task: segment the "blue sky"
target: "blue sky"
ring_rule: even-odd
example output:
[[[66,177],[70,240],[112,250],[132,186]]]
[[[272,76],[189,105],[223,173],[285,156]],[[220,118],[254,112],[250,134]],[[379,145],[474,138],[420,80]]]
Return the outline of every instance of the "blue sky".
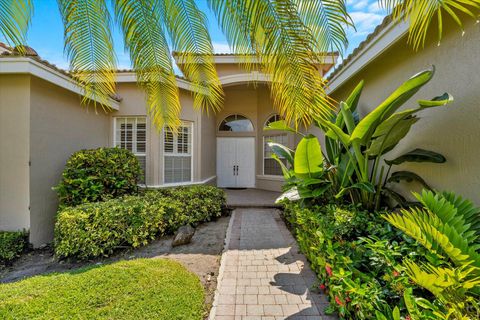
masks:
[[[37,51],[42,58],[62,68],[68,68],[68,63],[63,52],[63,28],[61,19],[58,10],[56,0],[34,0],[34,14],[28,35],[28,44]],[[348,10],[356,25],[357,31],[348,30],[349,46],[347,49],[346,54],[350,53],[382,20],[385,15],[384,11],[378,7],[378,0],[347,0]],[[216,53],[222,53],[229,52],[228,45],[222,33],[219,29],[214,16],[210,12],[207,5],[206,0],[197,0],[199,7],[207,13],[212,40]],[[128,56],[124,51],[121,35],[117,27],[114,33],[114,39],[119,68],[130,68],[130,64]]]

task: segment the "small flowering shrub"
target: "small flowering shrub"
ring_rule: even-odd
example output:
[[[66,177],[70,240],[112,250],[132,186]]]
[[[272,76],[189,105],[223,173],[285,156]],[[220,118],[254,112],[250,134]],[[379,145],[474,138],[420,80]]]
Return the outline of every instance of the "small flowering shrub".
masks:
[[[338,314],[343,319],[385,319],[394,319],[392,314],[397,312],[406,316],[407,312],[403,296],[406,291],[414,290],[427,297],[429,293],[411,283],[402,266],[402,259],[407,256],[414,261],[424,261],[428,254],[426,250],[401,232],[393,228],[377,214],[373,214],[353,206],[330,205],[307,208],[303,208],[293,203],[287,203],[285,207],[285,218],[294,231],[301,250],[305,253],[319,279],[318,288],[330,297],[330,305],[325,312]]]

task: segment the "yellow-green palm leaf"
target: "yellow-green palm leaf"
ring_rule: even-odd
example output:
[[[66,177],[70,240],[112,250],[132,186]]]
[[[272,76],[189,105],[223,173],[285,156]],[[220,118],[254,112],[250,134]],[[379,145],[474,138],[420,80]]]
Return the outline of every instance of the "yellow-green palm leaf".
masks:
[[[275,106],[288,122],[292,122],[296,125],[302,124],[309,125],[313,115],[324,117],[330,116],[331,102],[324,92],[325,82],[315,64],[321,62],[321,53],[317,50],[335,48],[346,44],[346,38],[343,33],[338,31],[344,21],[348,20],[343,1],[319,1],[315,4],[311,1],[261,0],[256,1],[244,0],[209,0],[209,4],[215,13],[231,47],[235,53],[246,55],[243,61],[249,69],[257,67],[270,77],[272,94]],[[254,59],[248,56],[253,55]],[[315,15],[314,10],[318,10]]]
[[[114,7],[115,13],[123,32],[126,48],[130,54],[133,67],[137,75],[138,82],[146,92],[148,110],[153,122],[160,128],[164,125],[175,128],[180,124],[179,117],[181,108],[178,89],[174,72],[169,48],[164,28],[161,23],[163,15],[163,6],[155,0],[117,0]]]
[[[393,17],[398,20],[409,20],[410,26],[408,40],[413,46],[417,50],[425,44],[427,34],[432,22],[436,20],[438,28],[438,41],[441,40],[443,32],[443,21],[447,15],[454,20],[463,31],[462,15],[467,15],[477,20],[480,13],[480,0],[378,0],[381,4],[393,13]]]
[[[19,46],[25,44],[25,37],[31,17],[33,6],[31,0],[0,0],[0,33],[11,46]]]
[[[65,49],[70,61],[70,67],[72,72],[80,83],[82,84],[85,91],[84,101],[90,100],[99,102],[104,108],[110,105],[109,98],[115,94],[115,85],[116,63],[113,47],[111,33],[111,23],[105,0],[57,0],[64,23],[65,33]]]
[[[207,112],[212,111],[217,111],[221,109],[223,100],[223,90],[216,71],[213,56],[213,48],[207,26],[207,20],[205,14],[199,10],[194,0],[164,0],[163,5],[166,28],[168,31],[172,40],[173,49],[176,53],[176,57],[182,64],[182,70],[186,78],[191,82],[194,98],[194,107]]]

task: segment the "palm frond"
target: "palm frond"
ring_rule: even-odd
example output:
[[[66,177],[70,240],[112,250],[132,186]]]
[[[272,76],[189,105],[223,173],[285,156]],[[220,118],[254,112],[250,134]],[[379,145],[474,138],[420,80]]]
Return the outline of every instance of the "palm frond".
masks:
[[[315,40],[315,50],[319,53],[326,53],[332,51],[343,52],[348,43],[346,27],[354,27],[353,22],[347,12],[346,4],[344,0],[339,0],[335,1],[329,0],[310,1],[300,0],[293,0],[298,9],[299,15],[306,26],[310,29]]]
[[[172,40],[173,50],[176,51],[177,58],[183,65],[182,70],[186,78],[190,81],[194,91],[194,107],[207,112],[220,110],[223,105],[223,90],[217,74],[213,58],[213,48],[207,26],[207,20],[205,14],[200,11],[194,0],[172,0],[163,2],[165,24]]]
[[[33,4],[31,0],[0,0],[0,33],[5,39],[10,46],[20,46],[20,51],[26,40],[26,34],[30,21],[33,9]]]
[[[458,210],[458,214],[462,216],[466,223],[470,225],[469,229],[474,235],[471,241],[476,243],[480,243],[480,208],[476,207],[470,200],[464,199],[452,192],[442,192],[442,196],[454,206]]]
[[[181,109],[178,89],[172,63],[171,56],[164,28],[161,22],[163,18],[163,4],[159,4],[157,0],[117,0],[114,4],[114,11],[123,32],[125,45],[130,55],[133,67],[139,83],[146,93],[147,107],[153,123],[160,129],[165,125],[174,130],[181,124],[179,118]]]
[[[419,242],[428,249],[433,251],[440,255],[447,255],[457,266],[470,265],[480,267],[480,255],[476,250],[475,246],[469,244],[468,240],[458,233],[457,229],[442,221],[435,213],[419,208],[412,208],[408,210],[403,210],[399,213],[392,213],[382,216],[391,224]],[[456,214],[452,210],[451,214]]]
[[[84,102],[91,100],[96,104],[97,100],[105,108],[109,108],[109,102],[110,98],[115,92],[115,79],[116,61],[112,42],[110,17],[104,0],[58,0],[61,15],[64,23],[65,37],[65,50],[70,61],[70,69],[84,89],[85,93]]]
[[[337,47],[344,39],[337,29],[339,24],[332,23],[333,12],[339,12],[340,16],[345,14],[340,10],[342,1],[323,1],[321,5],[315,5],[310,1],[261,0],[256,1],[242,0],[209,0],[210,6],[217,17],[220,25],[225,34],[230,45],[234,52],[243,55],[254,54],[255,59],[244,59],[244,63],[248,70],[258,67],[270,77],[272,95],[275,107],[287,122],[293,123],[297,126],[301,124],[308,126],[312,120],[312,115],[327,118],[331,115],[332,102],[325,93],[325,82],[316,66],[320,62],[318,49]],[[327,9],[332,10],[328,14],[329,19],[325,18]],[[322,10],[315,13],[322,16],[314,17],[314,10]],[[330,28],[328,32],[320,28]],[[322,22],[322,26],[316,25]]]
[[[379,0],[380,4],[393,14],[394,19],[399,20],[409,20],[410,25],[408,41],[412,44],[416,51],[425,44],[428,31],[435,18],[437,19],[438,31],[438,40],[440,43],[443,33],[443,22],[445,14],[450,17],[463,30],[463,24],[462,20],[459,16],[459,14],[467,15],[477,20],[480,13],[480,0]]]
[[[466,266],[458,268],[448,268],[438,267],[428,264],[421,266],[412,261],[406,260],[404,263],[408,275],[415,283],[429,291],[444,302],[464,302],[466,297],[465,293],[472,289],[480,285],[480,276],[478,276],[478,270],[474,267]]]

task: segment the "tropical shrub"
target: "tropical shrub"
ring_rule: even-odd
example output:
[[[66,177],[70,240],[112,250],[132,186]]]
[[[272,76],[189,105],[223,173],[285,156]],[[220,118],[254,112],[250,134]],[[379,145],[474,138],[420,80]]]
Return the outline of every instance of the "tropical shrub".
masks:
[[[382,164],[384,155],[393,149],[408,133],[411,128],[418,120],[416,113],[427,108],[443,106],[453,101],[452,97],[447,93],[429,100],[418,100],[418,107],[397,112],[400,107],[432,79],[435,69],[420,72],[412,77],[395,90],[388,98],[359,121],[355,111],[363,88],[363,81],[356,87],[345,102],[340,102],[339,112],[332,114],[330,121],[321,118],[317,118],[317,126],[325,132],[325,145],[326,153],[324,157],[317,138],[312,135],[304,136],[295,151],[275,143],[269,143],[281,166],[287,182],[286,189],[291,190],[295,188],[299,198],[317,200],[321,197],[343,199],[362,204],[366,209],[379,209],[382,204],[382,197],[390,196],[401,205],[405,205],[405,198],[387,186],[387,183],[416,180],[423,184],[425,188],[429,188],[425,181],[415,173],[407,171],[398,171],[390,174],[392,166],[408,162],[423,162],[442,163],[447,160],[436,152],[420,149],[413,150],[392,160],[384,160],[386,167]],[[265,130],[284,130],[296,132],[283,121],[279,121],[270,124]],[[285,166],[279,158],[287,159],[290,167]]]
[[[73,206],[85,203],[105,200],[125,195],[136,193],[138,189],[137,184],[142,173],[141,168],[137,159],[130,151],[124,149],[114,148],[96,148],[98,149],[83,150],[76,152],[68,159],[60,183],[53,189],[57,192],[60,204],[60,208],[68,206]]]
[[[27,248],[28,242],[28,233],[23,231],[0,231],[0,266],[4,265],[9,263],[16,258]]]
[[[406,314],[407,310],[403,300],[403,292],[409,288],[417,288],[409,280],[403,270],[401,262],[404,256],[408,256],[414,261],[424,261],[423,254],[427,251],[401,232],[396,231],[377,214],[371,213],[353,205],[339,205],[331,204],[323,206],[303,207],[297,202],[286,202],[284,216],[294,232],[301,250],[307,257],[319,279],[318,287],[330,297],[330,305],[325,311],[329,313],[337,312],[342,319],[374,319],[377,313],[382,314],[392,313],[396,306],[399,314]]]
[[[202,187],[188,187],[177,189],[173,188],[156,191],[148,191],[143,194],[135,196],[126,196],[102,202],[88,203],[73,207],[66,207],[58,213],[55,228],[55,254],[60,257],[74,257],[80,259],[86,259],[101,256],[109,256],[117,249],[129,247],[138,247],[146,244],[158,236],[176,231],[179,227],[185,224],[195,225],[201,222],[208,221],[221,215],[225,200],[222,190],[213,187],[203,186],[207,190],[202,190]],[[192,208],[184,201],[193,203],[198,207]]]
[[[421,264],[406,258],[403,263],[406,273],[413,282],[431,292],[435,298],[434,302],[423,299],[414,298],[414,294],[407,292],[410,302],[408,311],[412,317],[420,319],[438,318],[443,319],[480,319],[480,307],[479,303],[480,287],[480,209],[475,207],[471,201],[463,199],[452,193],[435,193],[428,190],[414,196],[421,202],[422,207],[406,209],[400,212],[383,215],[386,220],[422,245],[438,257]]]

